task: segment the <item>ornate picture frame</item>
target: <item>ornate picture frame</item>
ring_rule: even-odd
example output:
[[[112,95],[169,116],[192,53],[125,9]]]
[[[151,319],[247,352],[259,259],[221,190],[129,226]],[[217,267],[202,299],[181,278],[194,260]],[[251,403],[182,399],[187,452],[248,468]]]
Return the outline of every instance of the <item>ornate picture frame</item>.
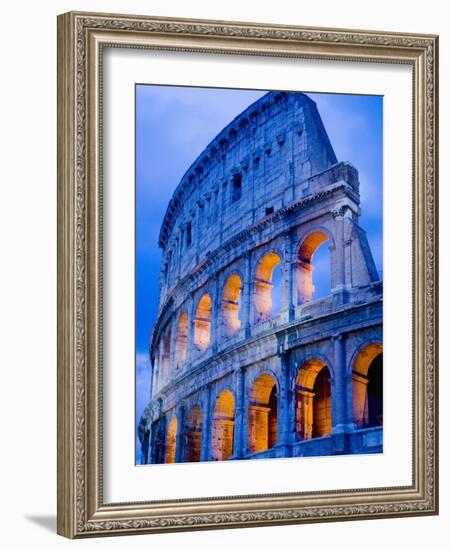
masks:
[[[438,514],[438,312],[437,308],[438,222],[437,162],[438,146],[438,37],[430,35],[297,27],[246,23],[71,12],[58,16],[58,533],[69,538],[96,536],[288,524]],[[103,435],[103,326],[104,320],[103,205],[103,55],[106,48],[139,49],[145,51],[195,52],[200,55],[229,54],[342,62],[403,64],[412,68],[412,184],[409,199],[412,203],[412,341],[409,353],[412,358],[412,483],[408,485],[336,490],[329,490],[173,499],[153,499],[150,489],[147,501],[106,502],[104,498]]]

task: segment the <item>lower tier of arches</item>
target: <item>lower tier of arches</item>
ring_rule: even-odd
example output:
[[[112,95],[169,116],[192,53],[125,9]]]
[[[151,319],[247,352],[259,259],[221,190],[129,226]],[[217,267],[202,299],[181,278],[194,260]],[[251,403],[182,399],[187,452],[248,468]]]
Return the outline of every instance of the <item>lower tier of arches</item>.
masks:
[[[382,452],[383,398],[383,355],[382,344],[376,340],[365,342],[352,354],[348,363],[339,361],[344,343],[342,338],[333,338],[331,343],[335,352],[336,362],[329,361],[319,354],[305,359],[298,365],[295,354],[291,352],[279,355],[278,360],[246,369],[238,369],[214,386],[208,385],[193,396],[165,410],[162,402],[158,403],[159,411],[152,419],[143,437],[144,463],[165,463],[296,456],[312,456],[333,454]]]

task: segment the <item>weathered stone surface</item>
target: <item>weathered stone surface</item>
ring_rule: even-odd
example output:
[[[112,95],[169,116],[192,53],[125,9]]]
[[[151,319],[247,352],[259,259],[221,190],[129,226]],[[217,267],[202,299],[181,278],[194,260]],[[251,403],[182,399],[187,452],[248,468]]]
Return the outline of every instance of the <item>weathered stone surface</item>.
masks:
[[[314,102],[302,93],[270,92],[234,119],[201,154],[182,179],[171,200],[162,225],[159,242],[163,252],[160,280],[160,311],[152,333],[150,355],[153,368],[152,392],[149,405],[139,427],[145,462],[204,460],[374,452],[382,451],[382,432],[379,406],[381,386],[371,362],[376,359],[364,351],[382,345],[382,289],[365,233],[359,225],[359,186],[357,170],[348,163],[338,163]],[[313,285],[314,251],[326,240],[330,251],[331,295],[315,301]],[[280,310],[274,313],[272,273],[277,266],[281,267]],[[355,361],[364,371],[355,372]]]

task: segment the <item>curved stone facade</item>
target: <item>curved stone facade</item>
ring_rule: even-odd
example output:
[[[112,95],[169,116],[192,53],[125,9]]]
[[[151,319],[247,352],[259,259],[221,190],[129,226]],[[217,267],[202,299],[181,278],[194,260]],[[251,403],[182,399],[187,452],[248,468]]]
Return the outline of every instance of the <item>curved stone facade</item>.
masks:
[[[152,387],[149,404],[138,426],[145,463],[154,463],[374,452],[382,451],[382,288],[365,233],[359,224],[360,205],[358,172],[349,162],[338,162],[314,102],[303,93],[269,92],[239,115],[211,142],[182,178],[170,202],[160,231],[159,242],[163,255],[160,276],[160,307],[151,338]],[[314,254],[320,245],[328,246],[330,266],[330,295],[314,299]]]

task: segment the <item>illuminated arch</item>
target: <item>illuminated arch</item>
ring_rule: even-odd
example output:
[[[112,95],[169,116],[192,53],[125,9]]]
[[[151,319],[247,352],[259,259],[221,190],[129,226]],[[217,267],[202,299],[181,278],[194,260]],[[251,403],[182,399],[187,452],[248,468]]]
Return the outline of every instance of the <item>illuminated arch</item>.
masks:
[[[362,348],[357,354],[353,362],[352,371],[353,411],[353,415],[354,421],[358,428],[383,425],[383,348],[381,343],[369,343]]]
[[[179,370],[186,361],[188,342],[188,318],[187,313],[183,312],[180,316],[178,321],[175,348],[175,361],[177,370]]]
[[[296,397],[296,406],[295,415],[297,436],[301,439],[311,439],[315,437],[322,437],[330,434],[332,429],[331,393],[330,378],[330,372],[324,361],[320,359],[309,359],[303,363],[297,374],[295,391]]]
[[[256,322],[266,320],[275,314],[272,296],[274,287],[273,280],[274,271],[281,263],[280,256],[274,252],[269,252],[263,256],[259,262],[255,273],[254,288],[254,298],[255,320]]]
[[[237,273],[233,273],[228,278],[224,286],[221,307],[221,332],[224,337],[229,337],[239,330],[241,323],[239,316],[241,290],[243,285],[241,278]]]
[[[194,342],[200,350],[204,350],[209,346],[211,338],[211,328],[212,306],[211,298],[209,294],[204,294],[201,298],[198,304],[194,321]]]
[[[186,439],[185,462],[199,462],[201,455],[202,423],[202,413],[199,405],[194,405],[191,409],[187,419],[186,430]]]
[[[326,241],[330,241],[330,236],[322,229],[318,229],[308,234],[303,240],[299,248],[297,268],[297,284],[298,304],[310,302],[314,298],[322,297],[331,293],[331,256],[329,251],[326,251],[326,257],[320,259],[319,271],[316,271],[316,277],[322,281],[320,294],[316,292],[313,279],[313,272],[316,266],[313,265],[313,258],[318,250],[323,250],[322,246]]]
[[[233,453],[234,428],[235,420],[235,400],[232,392],[228,390],[224,390],[218,397],[216,401],[213,415],[212,442],[212,460],[227,460]]]
[[[175,463],[176,449],[177,425],[177,418],[173,417],[169,423],[167,430],[166,436],[165,453],[165,463]]]
[[[276,379],[270,374],[266,373],[259,376],[254,382],[250,394],[250,403],[248,409],[248,447],[251,452],[260,452],[271,448],[275,445],[278,435],[277,419],[278,413],[278,397]]]

